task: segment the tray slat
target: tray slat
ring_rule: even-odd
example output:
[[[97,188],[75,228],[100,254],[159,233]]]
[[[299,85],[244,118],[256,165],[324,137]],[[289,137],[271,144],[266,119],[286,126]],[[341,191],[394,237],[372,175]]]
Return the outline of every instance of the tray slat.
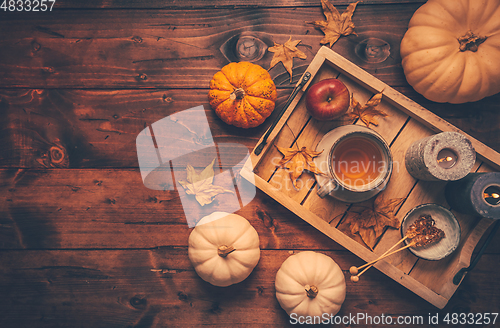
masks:
[[[500,155],[486,146],[407,98],[328,48],[322,47],[307,69],[314,76],[297,95],[272,132],[265,147],[259,157],[252,153],[242,170],[241,175],[308,223],[364,260],[370,262],[402,238],[399,229],[387,228],[372,252],[357,235],[351,235],[342,220],[351,205],[329,197],[323,199],[318,196],[314,175],[308,172],[302,174],[298,190],[293,187],[287,171],[277,166],[282,156],[275,146],[315,149],[324,134],[338,126],[352,123],[345,120],[329,121],[318,121],[310,117],[306,110],[304,92],[310,84],[332,77],[342,80],[360,103],[364,103],[376,93],[383,91],[384,96],[378,108],[387,113],[389,117],[379,118],[379,126],[370,126],[390,144],[394,165],[392,176],[386,188],[380,195],[386,199],[406,197],[396,215],[400,221],[408,211],[416,205],[432,202],[447,206],[444,196],[445,182],[416,181],[406,170],[404,160],[406,150],[412,142],[441,131],[455,131],[466,135],[475,147],[478,159],[472,171],[488,171],[500,169]],[[418,258],[408,251],[400,252],[377,263],[375,267],[399,283],[411,290],[439,308],[443,308],[458,287],[452,283],[453,276],[462,268],[468,266],[474,247],[493,221],[455,213],[462,230],[461,245],[451,256],[439,261],[426,261]],[[371,205],[372,199],[357,205]],[[355,124],[364,124],[359,121]]]

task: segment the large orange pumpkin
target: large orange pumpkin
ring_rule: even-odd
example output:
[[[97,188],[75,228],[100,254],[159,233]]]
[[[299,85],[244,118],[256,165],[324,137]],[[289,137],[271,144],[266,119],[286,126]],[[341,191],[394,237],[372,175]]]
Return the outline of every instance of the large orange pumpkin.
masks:
[[[243,128],[251,128],[260,125],[274,110],[277,94],[275,85],[267,71],[258,65],[247,62],[240,62],[238,63],[231,63],[223,67],[220,71],[215,74],[210,82],[209,100],[211,106],[219,117],[226,123]]]

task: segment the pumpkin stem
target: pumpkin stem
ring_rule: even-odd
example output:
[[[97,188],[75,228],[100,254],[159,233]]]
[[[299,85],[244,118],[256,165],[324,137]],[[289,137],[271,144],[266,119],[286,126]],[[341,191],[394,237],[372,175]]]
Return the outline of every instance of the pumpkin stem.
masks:
[[[224,258],[228,256],[227,255],[236,250],[235,249],[233,246],[231,246],[222,245],[218,247],[218,255]]]
[[[460,51],[464,52],[468,50],[473,52],[477,51],[480,44],[484,42],[487,38],[488,37],[483,37],[475,35],[472,31],[469,30],[465,35],[459,38],[458,39],[460,46],[460,48],[459,46]]]
[[[244,89],[240,88],[236,88],[230,95],[230,99],[234,100],[237,99],[241,99],[246,95]]]
[[[314,298],[318,295],[319,291],[319,289],[314,285],[306,285],[305,288],[306,293],[308,297],[312,299]]]

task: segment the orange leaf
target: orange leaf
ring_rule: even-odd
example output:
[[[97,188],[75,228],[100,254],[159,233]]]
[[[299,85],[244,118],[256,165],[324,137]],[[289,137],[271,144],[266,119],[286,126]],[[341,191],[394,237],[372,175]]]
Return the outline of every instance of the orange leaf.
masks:
[[[285,68],[290,75],[290,82],[292,82],[292,76],[293,58],[296,57],[302,59],[306,59],[307,55],[295,47],[300,43],[301,40],[292,41],[290,35],[290,39],[284,44],[280,44],[274,43],[273,47],[268,48],[268,52],[269,51],[274,53],[270,66],[272,68],[281,61]]]
[[[358,234],[366,245],[372,250],[378,239],[388,226],[397,229],[400,227],[400,222],[395,216],[395,210],[406,198],[396,198],[385,200],[379,194],[371,207],[365,208],[360,212],[351,211],[347,212],[346,218],[344,220],[344,225],[349,226],[351,234]]]
[[[346,115],[353,120],[360,119],[368,128],[370,124],[378,126],[378,122],[374,117],[379,116],[385,117],[389,115],[380,110],[375,108],[381,102],[382,96],[382,92],[381,92],[374,95],[365,105],[361,106],[359,102],[352,96],[351,101],[352,112],[348,112]]]
[[[316,157],[322,153],[322,151],[318,152],[310,150],[305,147],[303,147],[299,150],[291,148],[286,148],[275,146],[284,156],[278,164],[285,167],[288,170],[294,187],[297,188],[296,180],[300,177],[303,171],[306,170],[312,173],[321,174],[325,174],[320,171],[314,163],[313,158]]]
[[[318,28],[325,34],[324,38],[320,42],[320,44],[329,44],[331,48],[335,42],[342,36],[347,36],[351,34],[355,34],[354,29],[355,27],[352,21],[352,17],[355,9],[359,1],[354,3],[349,4],[346,10],[341,15],[338,11],[328,0],[321,0],[323,12],[327,20],[325,21],[321,21],[305,22],[314,25],[314,27]]]

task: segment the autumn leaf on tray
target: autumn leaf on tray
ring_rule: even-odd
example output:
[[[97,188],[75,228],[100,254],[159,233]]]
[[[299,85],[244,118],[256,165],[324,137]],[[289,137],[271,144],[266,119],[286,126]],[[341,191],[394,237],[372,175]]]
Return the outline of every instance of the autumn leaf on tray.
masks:
[[[348,211],[343,224],[344,227],[349,227],[350,231],[353,235],[358,234],[366,245],[372,250],[375,245],[377,240],[383,233],[386,227],[391,227],[397,229],[400,227],[400,222],[395,216],[395,209],[403,202],[405,198],[396,198],[385,200],[379,195],[374,201],[372,206],[363,209],[359,212],[352,211]]]
[[[331,48],[335,42],[342,36],[347,36],[351,34],[355,34],[354,29],[355,27],[352,21],[352,17],[355,9],[359,1],[348,5],[347,9],[341,15],[338,11],[328,0],[321,0],[322,8],[327,21],[321,21],[305,22],[314,25],[314,27],[318,28],[325,34],[324,38],[319,42],[322,44],[329,44]]]
[[[312,173],[321,174],[325,174],[319,170],[313,161],[313,158],[316,157],[322,153],[322,151],[318,152],[310,150],[303,146],[300,150],[291,148],[285,148],[276,146],[276,148],[285,156],[277,163],[281,166],[285,165],[285,168],[288,170],[294,187],[298,189],[296,180],[300,177],[303,171],[306,170]]]
[[[368,128],[370,124],[378,126],[378,122],[375,117],[378,116],[385,117],[389,115],[380,110],[375,107],[381,102],[382,96],[382,92],[381,92],[374,95],[366,104],[362,106],[353,96],[351,99],[351,104],[352,110],[345,115],[354,120],[359,118]]]
[[[194,195],[199,204],[202,206],[212,203],[214,197],[219,194],[228,192],[233,194],[233,191],[229,190],[217,185],[213,185],[214,175],[213,164],[214,166],[215,159],[198,175],[195,170],[192,166],[188,164],[186,168],[187,174],[187,181],[179,180],[178,181],[185,190],[188,195]]]
[[[273,47],[268,48],[268,52],[269,51],[274,53],[270,66],[270,69],[280,62],[282,62],[285,68],[290,75],[290,82],[292,82],[292,76],[293,58],[296,57],[302,59],[306,59],[307,55],[295,47],[300,43],[301,40],[292,41],[290,36],[290,39],[284,44],[280,44],[274,43]]]

